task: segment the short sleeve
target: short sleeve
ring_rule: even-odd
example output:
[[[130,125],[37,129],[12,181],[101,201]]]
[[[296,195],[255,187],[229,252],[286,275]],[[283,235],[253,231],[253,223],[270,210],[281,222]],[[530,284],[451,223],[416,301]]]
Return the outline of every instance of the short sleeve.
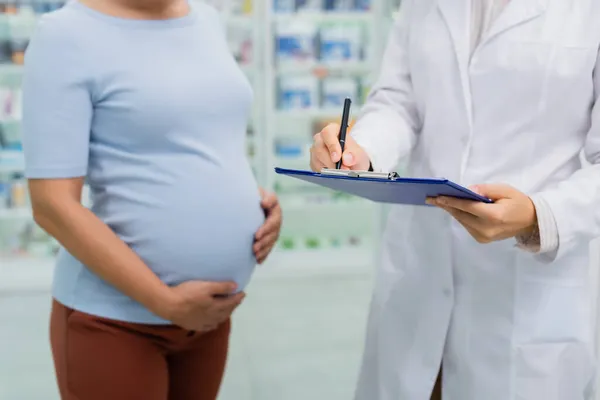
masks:
[[[60,26],[42,20],[26,51],[23,84],[23,141],[26,177],[36,179],[69,178],[86,176],[87,172],[91,123],[93,110],[88,78],[89,74],[82,62],[84,58],[83,50],[75,41],[76,36],[67,32]]]

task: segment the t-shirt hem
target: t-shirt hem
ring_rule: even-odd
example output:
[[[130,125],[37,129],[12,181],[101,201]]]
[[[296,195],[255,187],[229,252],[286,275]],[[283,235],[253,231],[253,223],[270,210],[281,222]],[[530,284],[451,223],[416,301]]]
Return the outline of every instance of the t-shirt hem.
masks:
[[[66,167],[62,168],[25,168],[25,177],[31,179],[42,179],[65,178],[72,178],[83,177],[87,175],[87,168],[75,167]]]
[[[172,322],[163,319],[155,315],[140,305],[132,301],[105,301],[89,302],[74,304],[74,302],[68,300],[59,293],[53,293],[54,300],[66,307],[82,313],[88,314],[97,317],[123,322],[130,323],[156,325],[172,325]]]

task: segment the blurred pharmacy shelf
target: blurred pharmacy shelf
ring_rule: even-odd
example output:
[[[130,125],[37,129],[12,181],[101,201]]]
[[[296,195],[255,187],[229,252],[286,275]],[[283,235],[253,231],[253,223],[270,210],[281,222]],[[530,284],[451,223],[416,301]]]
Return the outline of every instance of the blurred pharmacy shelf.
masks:
[[[21,142],[21,92],[20,88],[23,72],[24,53],[32,33],[41,14],[59,8],[65,2],[30,1],[0,2],[0,289],[15,288],[48,287],[53,269],[53,255],[57,247],[54,241],[35,224],[32,217],[24,175],[24,161]]]
[[[22,151],[11,150],[4,151],[0,150],[0,176],[3,174],[9,174],[22,171],[24,168],[24,159]]]
[[[229,15],[223,15],[223,19],[228,27],[245,28],[252,30],[254,25],[254,18],[252,14],[245,14],[241,15],[231,14]]]
[[[333,122],[337,122],[337,120],[341,118],[341,114],[340,109],[330,108],[308,108],[300,110],[296,109],[286,110],[279,110],[275,111],[273,118],[289,122],[289,120],[300,119],[318,120],[321,119],[329,119]],[[355,115],[359,110],[354,110]]]
[[[312,11],[282,12],[275,12],[273,16],[273,20],[278,23],[287,24],[296,22],[299,19],[316,23],[332,22],[345,23],[349,22],[351,23],[360,22],[371,23],[374,16],[374,14],[368,10],[357,10],[353,11],[328,11],[324,12]]]
[[[284,211],[284,225],[279,246],[269,261],[269,265],[279,265],[282,271],[297,270],[308,274],[333,270],[343,273],[373,264],[376,245],[380,230],[379,207],[372,203],[351,198],[286,177],[276,176],[273,171],[274,167],[308,169],[313,136],[329,123],[339,122],[344,99],[349,96],[353,101],[352,115],[356,116],[366,96],[383,50],[382,39],[386,34],[378,24],[385,10],[384,0],[356,1],[267,0],[263,13],[266,42],[265,50],[265,117],[266,123],[265,162],[268,167],[267,185],[278,194]]]
[[[306,60],[297,61],[287,60],[280,63],[276,71],[279,75],[292,74],[307,73],[307,71],[315,75],[319,75],[326,76],[338,72],[344,72],[360,74],[366,74],[372,69],[368,62],[360,61],[328,61]]]

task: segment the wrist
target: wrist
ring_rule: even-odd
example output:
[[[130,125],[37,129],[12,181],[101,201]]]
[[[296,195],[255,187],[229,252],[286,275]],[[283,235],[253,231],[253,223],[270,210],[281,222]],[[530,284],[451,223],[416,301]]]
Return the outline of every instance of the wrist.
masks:
[[[171,321],[179,308],[181,300],[175,291],[170,287],[163,283],[161,286],[156,289],[147,301],[147,308],[155,314],[164,319]]]
[[[529,198],[529,209],[527,222],[524,228],[518,233],[517,237],[526,242],[533,240],[539,236],[539,231],[538,220],[535,206],[532,200]]]
[[[529,241],[538,236],[539,234],[539,229],[537,223],[533,223],[522,230],[517,236],[521,238],[525,241]]]

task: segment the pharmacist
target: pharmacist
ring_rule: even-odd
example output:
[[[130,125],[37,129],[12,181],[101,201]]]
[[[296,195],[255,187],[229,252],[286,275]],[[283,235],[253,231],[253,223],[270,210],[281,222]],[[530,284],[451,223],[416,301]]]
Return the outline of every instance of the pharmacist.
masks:
[[[600,2],[593,0],[546,1],[542,0],[484,1],[406,0],[392,32],[380,75],[342,156],[345,168],[389,171],[408,155],[408,174],[419,177],[448,177],[496,201],[490,205],[444,198],[430,200],[435,207],[394,207],[389,216],[368,326],[368,337],[357,392],[357,400],[424,400],[444,396],[444,400],[581,400],[589,398],[595,371],[594,338],[590,306],[593,295],[588,279],[590,239],[600,236],[600,23]],[[337,137],[338,127],[332,125],[316,135],[310,164],[314,170],[332,166],[341,156]],[[592,165],[581,164],[580,153]]]

